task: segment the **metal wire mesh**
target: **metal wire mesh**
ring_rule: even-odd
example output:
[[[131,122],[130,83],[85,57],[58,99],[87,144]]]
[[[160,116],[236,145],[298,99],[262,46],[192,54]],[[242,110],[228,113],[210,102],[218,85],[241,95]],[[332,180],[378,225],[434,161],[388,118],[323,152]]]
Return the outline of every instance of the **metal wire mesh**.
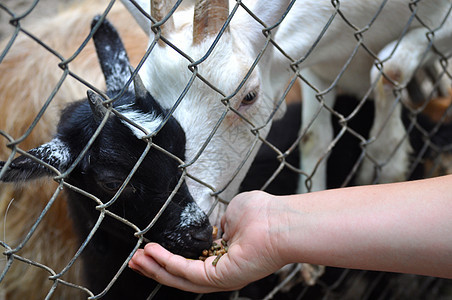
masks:
[[[378,136],[370,136],[369,132],[374,112],[370,97],[377,83],[373,83],[363,98],[339,95],[333,107],[323,98],[334,89],[358,51],[364,51],[375,60],[375,65],[381,71],[389,57],[380,58],[365,37],[389,1],[383,1],[366,25],[355,25],[341,8],[342,1],[330,1],[334,12],[324,21],[325,25],[304,57],[292,57],[274,39],[272,32],[279,23],[262,31],[267,41],[241,83],[246,81],[268,48],[277,49],[286,59],[294,74],[280,98],[279,105],[285,100],[297,103],[289,105],[289,113],[280,121],[276,121],[268,138],[259,133],[266,124],[255,124],[231,106],[229,101],[240,89],[229,95],[202,76],[198,69],[209,57],[238,9],[243,9],[259,20],[243,2],[237,1],[222,30],[203,57],[197,61],[161,35],[160,27],[167,20],[153,23],[154,39],[146,49],[145,38],[121,5],[113,1],[86,1],[45,20],[38,18],[27,24],[38,8],[46,7],[47,3],[37,0],[28,2],[20,9],[7,2],[0,3],[0,21],[10,29],[4,34],[0,51],[0,101],[2,108],[0,158],[9,164],[17,154],[27,155],[26,150],[48,141],[55,132],[60,109],[68,103],[84,97],[85,90],[91,89],[108,98],[103,91],[103,84],[90,41],[95,29],[89,32],[89,25],[95,13],[114,20],[123,38],[132,61],[138,70],[159,42],[165,43],[185,59],[192,75],[161,127],[177,108],[196,79],[221,95],[224,110],[196,155],[188,162],[176,157],[152,141],[153,134],[146,132],[146,147],[123,185],[123,189],[149,151],[154,148],[180,163],[182,175],[165,204],[170,202],[182,183],[189,178],[208,186],[217,199],[212,208],[223,200],[218,197],[227,186],[213,187],[190,173],[187,169],[197,161],[211,141],[229,112],[235,113],[247,124],[255,137],[251,146],[243,155],[242,162],[233,173],[228,183],[232,182],[254,149],[264,143],[240,190],[262,189],[277,194],[295,194],[298,175],[304,177],[308,189],[316,171],[299,169],[298,144],[306,137],[307,129],[300,131],[300,95],[290,96],[297,90],[299,79],[314,90],[320,104],[317,115],[327,110],[333,121],[334,138],[317,162],[317,166],[328,161],[328,188],[353,185],[359,165],[367,158],[375,163],[375,182],[387,161],[379,162],[366,150]],[[49,299],[102,298],[116,282],[134,253],[146,240],[144,236],[158,219],[160,214],[144,229],[109,210],[120,194],[107,202],[67,182],[66,178],[83,157],[84,151],[64,174],[41,161],[42,165],[55,173],[53,180],[29,183],[22,186],[0,185],[3,235],[0,244],[3,248],[3,268],[0,278],[1,296],[10,299],[44,298]],[[337,299],[380,299],[392,298],[439,299],[452,297],[452,283],[448,280],[420,276],[331,268],[326,268],[325,274],[311,285],[300,279],[302,271],[309,265],[299,264],[283,275],[274,275],[224,297],[234,299]],[[449,56],[435,48],[432,41],[436,62],[435,72],[421,68],[407,87],[400,85],[383,72],[383,76],[394,85],[395,104],[402,103],[406,137],[414,148],[407,179],[425,178],[449,173],[451,141],[450,93],[440,89],[450,88]],[[82,277],[81,255],[105,218],[112,218],[131,228],[137,238],[135,246],[103,290],[97,293],[87,288]],[[303,76],[302,69],[312,53],[317,51],[324,35],[339,21],[347,23],[356,41],[348,59],[327,89],[320,89]],[[99,215],[88,236],[79,244],[67,212],[64,191],[69,189],[81,194],[94,202]],[[427,39],[433,40],[438,28],[428,28],[417,14],[418,1],[406,1],[412,13],[397,43],[405,38],[411,22],[417,21],[428,29]],[[107,121],[108,113],[84,149],[89,149]],[[148,298],[159,299],[158,285]],[[110,113],[123,117],[116,109],[110,109]],[[394,154],[402,142],[397,141]],[[315,126],[314,118],[307,123]],[[199,300],[210,296],[198,295]],[[275,116],[273,112],[267,123]]]

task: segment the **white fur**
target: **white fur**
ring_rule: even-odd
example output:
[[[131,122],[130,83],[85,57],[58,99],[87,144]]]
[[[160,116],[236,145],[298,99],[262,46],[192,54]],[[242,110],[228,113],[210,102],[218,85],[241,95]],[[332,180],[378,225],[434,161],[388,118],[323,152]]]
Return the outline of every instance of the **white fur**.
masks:
[[[322,97],[324,102],[318,102],[315,97],[320,92],[326,91],[337,77],[357,43],[353,30],[337,15],[320,42],[314,50],[300,66],[306,78],[316,89],[303,85],[303,129],[306,133],[300,146],[302,158],[301,169],[309,175],[311,181],[305,182],[306,177],[300,180],[300,192],[323,190],[326,186],[326,161],[333,139],[331,132],[331,115],[325,107],[332,108],[336,94],[335,87]],[[378,182],[404,181],[408,167],[410,147],[400,116],[401,107],[395,103],[392,86],[383,84],[379,73],[373,65],[375,59],[360,48],[337,85],[342,91],[362,98],[370,89],[372,83],[377,83],[377,88],[369,95],[375,99],[376,113],[371,135],[377,139],[367,147],[366,155],[369,159],[365,159],[358,175],[358,182],[362,184],[372,183],[374,179],[374,164],[371,159],[382,167]],[[297,1],[277,32],[276,41],[295,61],[304,56],[334,11],[330,1]],[[364,44],[379,55],[380,60],[386,59],[393,48],[411,14],[407,0],[388,1],[370,30],[363,33]],[[388,74],[399,72],[404,80],[400,84],[401,88],[410,80],[416,68],[427,62],[421,62],[421,57],[425,51],[428,41],[425,35],[427,31],[415,20],[406,36],[402,40],[392,58],[384,62],[384,71]],[[361,1],[341,1],[340,8],[347,19],[360,28],[367,25],[382,3],[378,1],[359,0]],[[445,17],[452,1],[420,1],[417,15],[432,28],[436,28]],[[435,45],[445,54],[450,53],[452,26],[450,16],[440,31],[436,33]],[[288,60],[277,52],[270,62],[272,74],[283,74],[288,67]],[[274,85],[273,89],[276,93],[288,77],[274,75],[269,83]],[[317,117],[321,104],[324,108]],[[430,51],[427,58],[432,56]],[[304,186],[307,182],[309,189]]]
[[[104,59],[102,63],[108,67],[110,73],[106,78],[106,83],[107,87],[114,87],[119,89],[122,88],[130,77],[130,70],[123,67],[127,65],[128,59],[127,54],[124,50],[119,52],[117,57],[116,57],[114,62],[109,60]],[[111,52],[111,46],[108,44],[102,45],[105,52]],[[132,91],[133,87],[132,85],[129,85],[129,90]],[[118,63],[119,60],[123,63]]]
[[[189,203],[182,212],[181,215],[181,221],[179,225],[182,229],[183,228],[194,226],[201,226],[205,220],[205,215],[199,208],[195,203]]]
[[[184,129],[186,136],[186,162],[191,163],[188,168],[188,173],[205,183],[207,186],[191,179],[187,180],[188,187],[195,200],[204,211],[208,212],[215,200],[211,195],[214,191],[223,191],[220,195],[221,199],[229,200],[237,193],[239,185],[246,173],[258,149],[257,144],[244,166],[232,180],[234,174],[257,137],[251,131],[252,127],[258,128],[266,124],[271,112],[275,109],[275,101],[269,98],[260,86],[262,74],[260,69],[255,71],[240,91],[236,92],[237,88],[249,69],[264,41],[259,25],[240,8],[233,22],[242,23],[231,27],[230,34],[224,35],[210,57],[199,66],[199,73],[215,86],[219,87],[222,93],[227,96],[233,95],[229,103],[252,122],[253,126],[242,120],[221,102],[223,96],[213,90],[198,79],[196,79],[185,97],[175,111],[174,116]],[[140,76],[153,97],[165,108],[172,107],[190,80],[192,75],[187,66],[191,63],[171,48],[158,45],[153,50],[142,70],[140,70]],[[169,40],[195,60],[204,56],[213,40],[211,36],[201,44],[192,46],[192,31],[193,7],[179,10],[174,17],[176,31],[169,36]],[[247,93],[258,90],[260,99],[254,104],[248,107],[241,107],[240,103]],[[225,206],[220,203],[210,215],[211,222],[218,225]],[[213,137],[204,150],[201,149],[217,123],[225,112],[228,112]],[[282,14],[282,8],[273,15],[267,12],[269,25]],[[250,30],[244,40],[242,27],[245,22]],[[265,138],[271,123],[260,130],[260,134]],[[267,11],[262,6],[261,11]]]
[[[147,135],[153,133],[163,121],[163,119],[161,116],[157,116],[153,113],[144,113],[140,111],[134,110],[129,105],[117,106],[117,110],[126,117],[126,118],[140,126],[147,131]],[[130,128],[134,135],[139,139],[140,139],[146,135],[142,130],[128,122],[124,120],[120,120],[123,124]]]
[[[220,100],[224,97],[197,79],[177,108],[174,115],[185,131],[187,139],[186,160],[191,163],[188,168],[189,173],[219,191],[226,187],[256,138],[249,130],[267,125],[258,133],[265,138],[272,121],[267,122],[293,73],[289,64],[306,55],[326,23],[335,10],[330,0],[298,0],[280,26],[272,32],[272,37],[292,60],[283,55],[275,48],[270,45],[255,70],[239,92],[234,93],[264,45],[263,27],[240,8],[230,22],[229,33],[222,36],[209,58],[199,65],[199,73],[227,96],[233,95],[229,104],[251,121],[253,125],[249,125],[230,110],[204,151],[197,156],[216,123],[227,109]],[[334,87],[319,104],[315,97],[317,93],[328,89],[350,55],[357,42],[352,29],[337,15],[321,41],[310,55],[299,67],[317,90],[303,86],[303,129],[307,132],[301,144],[303,159],[302,170],[312,177],[312,190],[325,189],[326,172],[325,163],[332,138],[330,116],[325,107],[332,107],[336,94]],[[190,80],[192,73],[188,68],[189,61],[171,48],[156,45],[140,73],[147,88],[157,101],[165,108],[172,107]],[[406,0],[387,1],[386,6],[369,31],[363,33],[366,45],[377,53],[398,38],[411,13]],[[192,8],[177,10],[173,16],[176,30],[165,37],[196,61],[204,56],[213,41],[213,37],[206,37],[202,44],[192,45]],[[343,91],[362,97],[371,87],[370,71],[375,60],[361,48],[337,84]],[[386,123],[393,124],[382,131],[374,145],[384,145],[377,147],[369,146],[368,157],[378,157],[375,152],[382,153],[386,161],[388,149],[392,154],[393,138],[400,139],[405,133],[400,121],[399,108],[395,109],[389,122],[380,122],[387,118],[392,99],[386,99],[375,93],[376,103],[383,102],[381,110],[377,109],[376,124]],[[357,27],[365,27],[381,5],[381,0],[340,1],[341,12]],[[276,24],[291,1],[257,1],[241,1],[268,25]],[[433,27],[439,23],[451,0],[420,1],[418,16]],[[397,160],[386,165],[383,181],[399,180],[403,177],[410,144],[406,140],[398,151]],[[209,188],[193,180],[188,180],[189,189],[201,208],[208,211],[214,200]],[[425,47],[425,29],[420,29],[418,33],[408,34],[399,48],[400,56],[412,51],[411,47]],[[256,152],[256,148],[232,182],[219,196],[227,200],[234,196]],[[413,62],[407,66],[399,63],[394,57],[394,68],[406,74],[406,82],[412,76],[413,66],[418,64],[416,55]],[[258,89],[260,98],[252,105],[244,107],[239,104],[247,92]],[[442,48],[450,43],[451,22],[447,22],[437,41]],[[224,207],[218,206],[211,215],[211,222],[218,224]],[[372,173],[373,166],[362,168],[364,173]],[[131,8],[133,14],[143,25],[142,18]],[[415,20],[412,25],[413,31],[421,25]],[[229,1],[231,10],[237,2]],[[312,121],[314,126],[306,127]],[[393,164],[403,164],[393,168]]]
[[[54,139],[47,143],[42,145],[34,150],[39,154],[39,157],[45,157],[47,162],[53,165],[59,169],[64,168],[70,160],[71,156],[67,145],[58,138],[54,138]]]

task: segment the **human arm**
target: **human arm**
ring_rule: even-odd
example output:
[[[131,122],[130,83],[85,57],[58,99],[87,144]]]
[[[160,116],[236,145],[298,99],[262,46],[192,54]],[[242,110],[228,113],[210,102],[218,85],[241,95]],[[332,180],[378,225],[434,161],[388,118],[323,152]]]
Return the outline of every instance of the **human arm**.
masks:
[[[150,244],[135,255],[130,264],[132,268],[167,285],[190,291],[203,292],[237,289],[251,282],[270,274],[286,264],[294,262],[305,262],[339,267],[411,273],[452,278],[452,175],[436,178],[410,182],[337,189],[292,196],[274,196],[261,192],[242,193],[231,201],[222,223],[225,233],[223,237],[229,243],[229,252],[221,258],[216,267],[211,264],[212,258],[205,262],[188,260],[171,254],[156,244]]]

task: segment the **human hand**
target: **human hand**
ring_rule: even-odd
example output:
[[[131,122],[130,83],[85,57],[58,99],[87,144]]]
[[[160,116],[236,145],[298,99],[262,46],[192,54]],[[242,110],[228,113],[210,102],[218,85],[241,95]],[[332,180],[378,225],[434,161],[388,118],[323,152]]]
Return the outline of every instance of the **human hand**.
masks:
[[[142,249],[138,250],[129,263],[129,267],[165,285],[192,292],[205,293],[239,289],[251,282],[258,280],[274,272],[286,264],[280,254],[280,245],[281,229],[280,225],[283,212],[277,208],[278,204],[275,197],[263,192],[254,191],[237,195],[230,203],[221,223],[224,232],[223,239],[227,241],[229,248],[227,253],[221,257],[216,266],[211,265],[215,257],[209,257],[206,261],[194,260],[188,260],[181,256],[172,254],[156,243],[149,243]]]

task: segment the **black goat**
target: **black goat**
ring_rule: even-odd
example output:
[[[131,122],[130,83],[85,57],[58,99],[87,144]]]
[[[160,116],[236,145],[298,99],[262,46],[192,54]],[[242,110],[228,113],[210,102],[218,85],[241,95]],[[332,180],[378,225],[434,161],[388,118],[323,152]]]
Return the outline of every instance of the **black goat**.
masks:
[[[147,144],[140,138],[146,134],[126,121],[124,117],[152,133],[159,127],[167,114],[146,90],[138,76],[121,97],[112,104],[118,115],[108,111],[102,103],[103,97],[89,90],[87,99],[71,104],[62,113],[56,137],[51,141],[28,151],[28,155],[19,156],[10,163],[0,162],[1,182],[18,182],[56,175],[43,162],[63,172],[69,170],[80,155],[80,160],[64,179],[64,181],[93,195],[107,205],[108,211],[131,222],[142,229],[149,225],[177,186],[182,174],[177,160],[152,147],[127,184],[116,199],[116,195],[139,159],[144,154]],[[180,186],[158,220],[145,235],[146,239],[160,243],[173,252],[189,258],[195,258],[212,243],[212,228],[206,215],[193,200],[184,181]],[[81,255],[86,279],[85,285],[94,293],[101,293],[113,278],[138,243],[131,227],[106,214],[99,227],[87,244]],[[108,97],[113,99],[123,88],[131,76],[129,61],[125,49],[115,28],[105,19],[93,36],[100,64],[106,80]],[[70,215],[81,243],[87,238],[101,215],[96,208],[99,203],[73,189],[67,188]],[[106,299],[145,299],[157,284],[126,268],[108,292]],[[158,133],[152,137],[152,143],[184,160],[185,146],[185,135],[175,118],[170,117]],[[104,118],[108,120],[93,143],[84,154],[84,149]],[[93,21],[92,28],[101,20],[97,16]],[[172,295],[180,292],[171,290]]]

